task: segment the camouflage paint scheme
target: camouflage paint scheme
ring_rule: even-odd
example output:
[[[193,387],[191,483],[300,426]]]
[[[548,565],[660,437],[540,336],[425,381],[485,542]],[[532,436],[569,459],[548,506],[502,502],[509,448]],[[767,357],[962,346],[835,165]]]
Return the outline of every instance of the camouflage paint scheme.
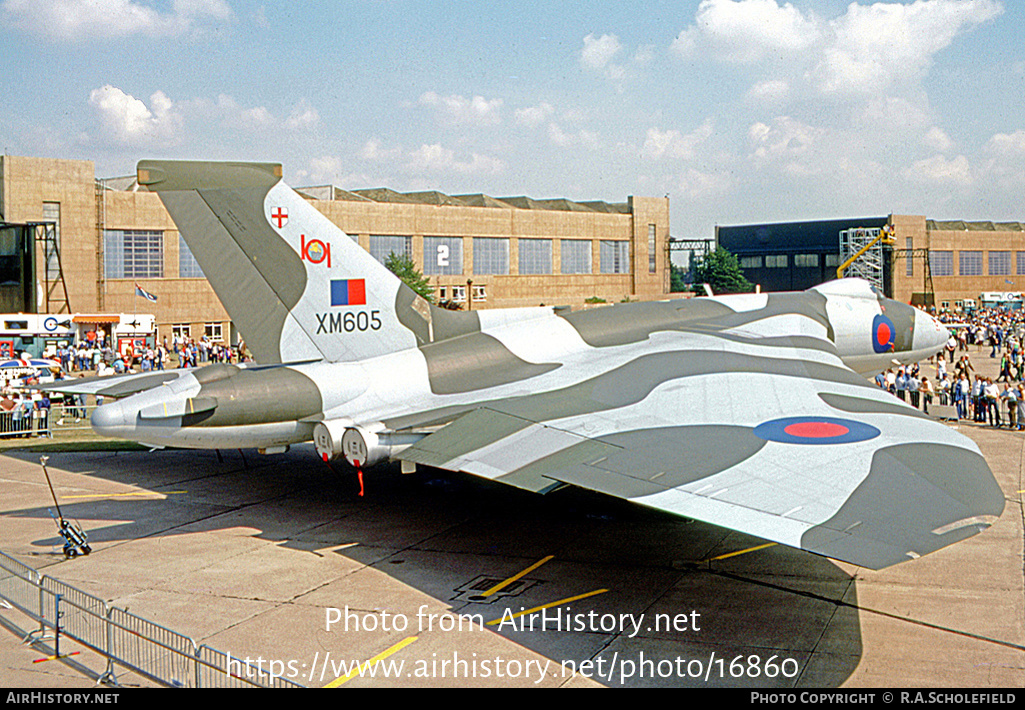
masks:
[[[91,420],[97,432],[153,445],[201,448],[255,447],[270,453],[312,439],[320,456],[366,466],[388,458],[466,472],[541,493],[571,484],[875,569],[930,553],[986,529],[1004,510],[1004,498],[976,444],[870,384],[862,374],[930,356],[942,348],[948,333],[935,319],[904,304],[883,298],[863,282],[845,279],[793,294],[754,294],[619,305],[573,313],[547,307],[455,313],[428,304],[282,182],[280,165],[143,161],[138,166],[140,186],[158,193],[259,364],[225,365],[88,382],[67,390],[125,397],[98,409]]]

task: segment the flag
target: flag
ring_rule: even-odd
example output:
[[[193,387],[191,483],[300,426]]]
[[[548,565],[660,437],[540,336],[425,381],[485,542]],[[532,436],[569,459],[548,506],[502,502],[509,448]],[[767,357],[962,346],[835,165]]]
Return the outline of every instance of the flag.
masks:
[[[365,279],[350,279],[348,280],[332,280],[330,283],[331,295],[331,306],[362,305],[366,305]]]
[[[140,296],[151,302],[156,302],[158,297],[143,290],[136,282],[135,287],[135,295]]]

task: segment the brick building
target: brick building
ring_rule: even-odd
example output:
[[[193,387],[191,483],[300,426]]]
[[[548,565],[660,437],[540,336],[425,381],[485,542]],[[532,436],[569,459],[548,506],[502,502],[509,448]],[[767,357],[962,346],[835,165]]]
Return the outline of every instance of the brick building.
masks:
[[[565,199],[495,198],[482,194],[451,196],[436,192],[403,194],[386,189],[348,191],[332,186],[297,188],[318,209],[382,262],[391,251],[408,254],[434,285],[436,296],[476,308],[536,305],[584,305],[588,299],[610,302],[659,299],[668,289],[666,246],[669,234],[668,198],[632,197],[623,203],[576,202]],[[177,331],[197,338],[205,333],[214,339],[236,339],[229,318],[157,196],[137,189],[134,177],[97,179],[91,161],[4,156],[0,160],[0,222],[15,224],[46,222],[54,225],[52,232],[59,247],[60,265],[38,245],[34,268],[37,284],[50,284],[62,273],[70,311],[124,313],[143,311],[155,314],[159,338]],[[135,295],[135,284],[159,298],[154,304]],[[42,295],[25,310],[46,311],[46,300]],[[10,246],[0,239],[0,252]]]

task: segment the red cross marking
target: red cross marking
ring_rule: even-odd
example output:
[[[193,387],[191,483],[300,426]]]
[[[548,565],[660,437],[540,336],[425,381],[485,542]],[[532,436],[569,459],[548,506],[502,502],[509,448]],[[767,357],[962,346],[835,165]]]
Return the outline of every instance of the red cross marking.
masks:
[[[283,224],[288,218],[288,214],[287,209],[279,207],[275,207],[271,214],[271,218],[277,221],[277,226],[279,229],[282,228]]]

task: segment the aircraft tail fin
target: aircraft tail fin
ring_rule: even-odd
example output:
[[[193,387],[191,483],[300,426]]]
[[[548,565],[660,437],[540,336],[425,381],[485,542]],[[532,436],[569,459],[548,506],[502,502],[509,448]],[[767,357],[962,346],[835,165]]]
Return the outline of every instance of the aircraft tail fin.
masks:
[[[259,363],[276,363],[308,360],[353,361],[393,352],[434,340],[439,316],[448,332],[475,330],[470,313],[448,314],[420,297],[284,182],[280,164],[250,163],[224,163],[145,160],[138,164],[138,185],[159,195],[204,273]]]

